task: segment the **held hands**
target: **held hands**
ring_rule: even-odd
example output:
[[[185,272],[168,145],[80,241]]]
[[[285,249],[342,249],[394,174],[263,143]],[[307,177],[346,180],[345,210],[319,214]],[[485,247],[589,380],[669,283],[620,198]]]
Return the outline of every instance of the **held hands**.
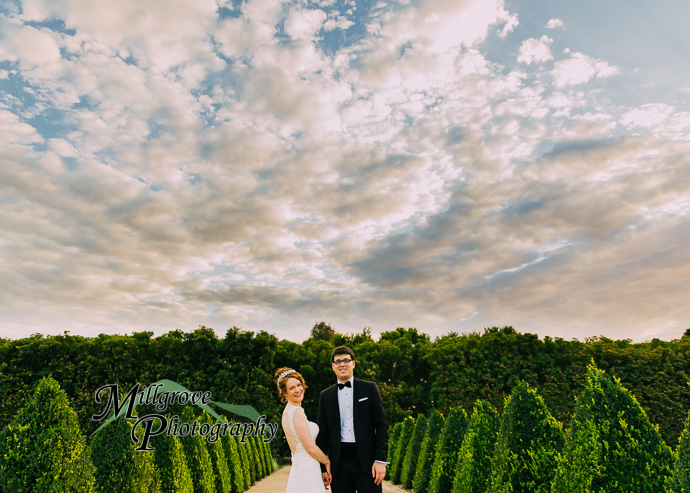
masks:
[[[322,473],[322,477],[324,485],[327,489],[330,484],[332,480],[331,474],[330,463],[330,462],[326,464],[325,463],[326,471],[327,472]]]
[[[379,485],[385,477],[386,469],[386,464],[379,462],[375,462],[372,466],[372,476],[376,485]]]

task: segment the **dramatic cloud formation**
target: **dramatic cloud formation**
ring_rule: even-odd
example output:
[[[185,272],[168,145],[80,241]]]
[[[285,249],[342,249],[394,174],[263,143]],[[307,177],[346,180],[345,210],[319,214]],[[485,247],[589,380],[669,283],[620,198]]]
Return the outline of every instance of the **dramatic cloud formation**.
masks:
[[[688,326],[690,262],[690,112],[686,68],[649,71],[628,56],[625,41],[637,33],[614,24],[591,44],[587,13],[506,4],[503,0],[435,0],[383,3],[326,0],[316,3],[289,0],[122,2],[114,4],[68,0],[18,0],[0,5],[0,336],[16,338],[33,333],[82,333],[188,330],[202,324],[222,332],[232,325],[302,341],[314,323],[325,319],[341,332],[413,326],[435,335],[509,324],[521,331],[561,337],[678,338]],[[678,54],[665,44],[669,61]],[[658,27],[658,43],[669,34]]]

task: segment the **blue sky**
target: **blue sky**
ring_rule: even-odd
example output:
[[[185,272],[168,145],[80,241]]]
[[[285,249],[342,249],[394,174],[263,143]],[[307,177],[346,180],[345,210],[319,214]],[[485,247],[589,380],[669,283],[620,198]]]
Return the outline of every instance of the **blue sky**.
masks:
[[[231,325],[301,341],[316,321],[328,321],[339,332],[384,331],[404,325],[435,335],[513,324],[520,331],[570,339],[601,335],[639,340],[679,338],[689,326],[690,232],[690,76],[687,2],[591,1],[578,2],[477,0],[380,2],[251,0],[247,1],[196,0],[93,2],[70,0],[31,0],[0,2],[0,337],[17,338],[37,332],[91,334],[212,327],[222,334]]]

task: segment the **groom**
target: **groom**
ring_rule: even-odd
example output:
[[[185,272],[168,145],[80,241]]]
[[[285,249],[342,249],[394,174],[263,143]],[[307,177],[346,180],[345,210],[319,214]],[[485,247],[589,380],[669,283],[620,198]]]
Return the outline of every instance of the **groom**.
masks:
[[[341,346],[334,349],[331,356],[333,370],[338,380],[336,384],[321,392],[317,420],[320,429],[315,444],[330,457],[332,478],[331,487],[333,493],[382,493],[382,481],[386,471],[388,444],[388,425],[380,393],[375,383],[354,378],[355,358],[354,353],[348,346]],[[327,477],[324,472],[324,482],[327,483]]]

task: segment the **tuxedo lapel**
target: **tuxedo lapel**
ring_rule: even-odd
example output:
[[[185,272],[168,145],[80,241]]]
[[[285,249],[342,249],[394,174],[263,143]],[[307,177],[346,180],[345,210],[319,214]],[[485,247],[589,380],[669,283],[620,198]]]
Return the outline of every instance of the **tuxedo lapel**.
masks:
[[[329,414],[334,417],[333,425],[333,429],[337,429],[337,441],[339,444],[340,438],[340,415],[338,399],[338,387],[335,385],[333,385],[329,402],[330,409],[329,410]],[[335,433],[331,434],[335,437]]]
[[[365,395],[363,386],[356,380],[358,379],[353,379],[353,384],[354,388],[353,395],[353,422],[355,431],[355,435],[357,429],[359,417],[360,399],[364,397]]]

